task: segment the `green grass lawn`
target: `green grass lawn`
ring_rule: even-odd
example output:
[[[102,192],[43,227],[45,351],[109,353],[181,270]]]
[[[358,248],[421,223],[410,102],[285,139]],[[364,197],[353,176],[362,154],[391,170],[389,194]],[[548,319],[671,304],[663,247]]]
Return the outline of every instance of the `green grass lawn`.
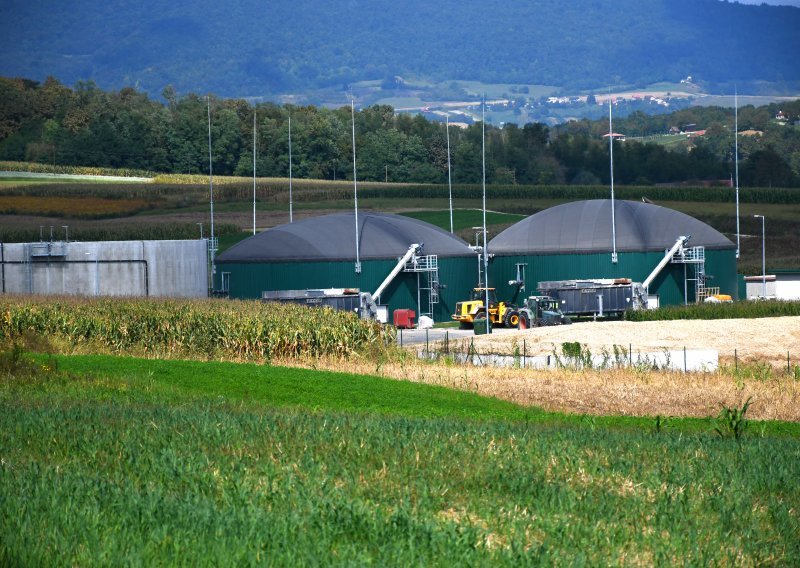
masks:
[[[61,357],[54,359],[60,370],[82,376],[97,374],[113,379],[114,384],[125,384],[131,392],[148,392],[169,403],[188,399],[222,397],[227,400],[277,407],[300,407],[311,410],[374,412],[412,417],[446,417],[470,419],[522,420],[544,413],[534,410],[527,410],[508,402],[478,396],[467,392],[376,377],[284,367],[214,362],[149,360],[98,355]],[[102,386],[97,390],[82,387],[78,396],[85,397],[93,393],[100,399],[107,395]]]
[[[462,392],[371,377],[252,365],[174,362],[93,356],[11,360],[6,356],[0,381],[0,565],[49,566],[126,564],[163,565],[454,565],[763,564],[792,565],[800,558],[800,437],[752,431],[739,441],[719,438],[690,420],[657,432],[643,421],[589,419],[548,414]]]
[[[0,188],[5,187],[15,187],[40,184],[45,182],[58,182],[58,180],[50,179],[44,180],[40,178],[22,178],[4,177],[0,177]]]

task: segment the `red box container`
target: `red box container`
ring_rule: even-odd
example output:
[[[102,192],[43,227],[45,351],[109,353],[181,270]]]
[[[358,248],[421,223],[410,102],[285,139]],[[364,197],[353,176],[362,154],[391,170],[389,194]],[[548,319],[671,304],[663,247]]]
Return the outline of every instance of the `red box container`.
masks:
[[[395,327],[400,328],[405,328],[407,329],[414,328],[414,324],[415,312],[410,309],[396,309],[393,313],[393,322]]]

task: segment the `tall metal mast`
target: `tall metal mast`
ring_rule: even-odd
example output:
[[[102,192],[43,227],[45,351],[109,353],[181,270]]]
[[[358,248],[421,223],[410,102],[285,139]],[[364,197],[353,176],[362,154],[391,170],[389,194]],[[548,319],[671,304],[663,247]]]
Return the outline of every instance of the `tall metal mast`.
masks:
[[[736,210],[736,258],[738,259],[740,255],[740,222],[739,199],[739,173],[738,142],[738,90],[735,90],[735,188]]]
[[[359,251],[360,246],[359,239],[358,212],[357,184],[356,163],[355,127],[354,98],[351,98],[352,135],[353,161],[353,172],[354,194],[355,227],[356,245],[356,253],[355,272],[360,274],[361,270]]]
[[[485,152],[485,94],[482,100],[482,201],[483,235],[483,256],[484,270],[485,292],[485,313],[487,320],[487,333],[491,333],[491,328],[489,294],[488,265],[487,223],[486,218],[486,175]]]
[[[609,93],[609,138],[610,160],[610,178],[611,200],[612,235],[612,263],[617,264],[618,258],[616,248],[616,236],[615,213],[614,179],[613,162],[613,140],[612,115],[612,103],[611,96]]]
[[[215,250],[214,213],[213,190],[213,177],[212,156],[211,133],[210,97],[211,96],[207,96],[208,135],[209,163],[210,202],[210,230],[209,253],[211,268],[211,287],[213,290],[213,280],[215,272]]]
[[[256,116],[257,112],[254,106],[253,125],[253,235],[257,234],[256,233]]]
[[[448,179],[449,197],[450,219],[450,229],[451,235],[454,231],[453,214],[452,189],[451,174],[450,151],[449,122],[449,114],[446,117],[446,129],[447,151],[447,163]]]
[[[288,138],[289,160],[289,220],[291,224],[293,221],[293,210],[292,187],[292,155],[291,132],[291,116],[289,113],[288,122]]]

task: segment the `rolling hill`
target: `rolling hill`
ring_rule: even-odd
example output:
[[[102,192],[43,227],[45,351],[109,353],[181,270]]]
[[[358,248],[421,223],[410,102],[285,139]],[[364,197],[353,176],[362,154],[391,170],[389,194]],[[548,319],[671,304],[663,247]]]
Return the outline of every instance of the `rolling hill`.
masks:
[[[420,1],[352,0],[333,2],[310,0],[222,3],[205,0],[79,1],[7,0],[0,11],[0,75],[43,79],[50,74],[69,84],[88,79],[107,89],[133,86],[156,95],[169,84],[179,92],[213,92],[224,96],[273,98],[286,93],[305,93],[318,89],[347,90],[352,83],[368,80],[381,81],[389,91],[399,78],[427,81],[471,80],[486,84],[507,83],[552,85],[562,89],[601,89],[608,84],[638,86],[665,80],[675,81],[690,75],[706,90],[731,92],[735,83],[741,92],[797,92],[800,78],[795,55],[800,52],[800,8],[743,4],[706,0],[595,0],[516,2],[465,0]]]

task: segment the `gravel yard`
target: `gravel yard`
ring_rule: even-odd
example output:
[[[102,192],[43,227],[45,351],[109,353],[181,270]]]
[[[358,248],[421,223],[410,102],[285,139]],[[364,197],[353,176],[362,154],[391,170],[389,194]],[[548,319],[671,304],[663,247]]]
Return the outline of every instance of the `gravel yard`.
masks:
[[[481,351],[489,350],[506,353],[513,352],[515,342],[521,348],[524,339],[528,355],[542,355],[551,354],[565,342],[579,342],[594,353],[599,353],[603,350],[612,351],[615,344],[627,350],[631,345],[634,352],[649,352],[667,349],[711,349],[719,351],[721,361],[733,359],[735,350],[741,360],[770,362],[785,365],[788,351],[793,363],[800,363],[800,317],[781,317],[775,318],[712,320],[678,320],[654,322],[632,322],[618,321],[584,322],[566,326],[544,327],[513,333],[474,337],[475,347]]]

